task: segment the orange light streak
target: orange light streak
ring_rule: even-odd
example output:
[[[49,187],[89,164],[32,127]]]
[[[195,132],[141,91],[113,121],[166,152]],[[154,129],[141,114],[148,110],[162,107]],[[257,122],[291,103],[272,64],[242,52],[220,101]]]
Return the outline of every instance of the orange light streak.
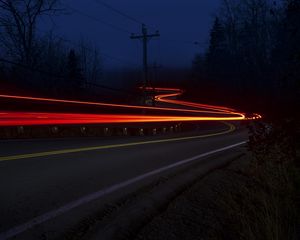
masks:
[[[29,101],[68,104],[88,105],[115,108],[150,110],[162,111],[166,113],[171,112],[169,111],[185,114],[189,113],[198,114],[197,116],[181,116],[180,114],[175,116],[167,115],[148,115],[126,114],[90,114],[68,113],[54,113],[32,112],[0,112],[0,126],[13,126],[44,125],[58,125],[81,124],[94,124],[129,123],[140,123],[163,122],[205,121],[229,121],[236,120],[257,119],[262,117],[255,113],[252,118],[246,118],[245,114],[230,108],[224,107],[177,100],[173,99],[183,93],[183,91],[179,89],[169,88],[145,88],[148,91],[162,92],[155,97],[156,102],[166,103],[178,106],[185,107],[183,108],[160,107],[140,106],[104,103],[95,102],[70,100],[47,98],[42,98],[26,96],[0,95],[0,98],[8,100],[24,100]],[[192,109],[187,109],[186,107],[194,108]]]
[[[121,108],[130,109],[151,110],[174,111],[176,112],[198,113],[219,113],[214,111],[196,110],[184,109],[172,108],[160,107],[140,106],[130,105],[114,104],[104,103],[94,102],[84,101],[68,100],[60,99],[44,98],[34,97],[24,96],[8,95],[4,95],[0,94],[0,98],[14,100],[24,100],[54,103],[62,103],[73,104],[86,105],[104,107]]]

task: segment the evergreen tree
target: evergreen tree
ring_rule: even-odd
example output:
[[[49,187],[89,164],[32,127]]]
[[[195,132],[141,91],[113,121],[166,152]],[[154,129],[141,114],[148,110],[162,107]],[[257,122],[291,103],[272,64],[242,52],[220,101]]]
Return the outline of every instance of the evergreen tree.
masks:
[[[295,0],[291,1],[288,1],[286,12],[286,19],[288,43],[290,56],[292,61],[294,61],[298,63],[300,62],[300,43],[299,45],[300,39],[300,0]]]
[[[219,19],[220,18],[216,18],[213,25],[210,35],[210,42],[208,54],[209,57],[214,58],[219,57],[220,54],[224,52],[225,44],[225,36],[224,29]]]
[[[210,35],[210,41],[208,51],[206,55],[206,67],[207,73],[211,81],[212,81],[217,85],[221,84],[222,82],[220,81],[226,81],[226,74],[227,70],[226,68],[226,64],[228,57],[226,46],[226,40],[224,28],[222,24],[219,19],[220,18],[216,18],[213,25]]]
[[[204,58],[202,54],[196,54],[192,63],[192,69],[195,76],[195,77],[199,79],[203,75],[205,70],[204,66],[205,66]]]
[[[287,90],[292,90],[294,95],[299,101],[300,87],[300,0],[291,0],[287,2],[286,13],[286,42],[285,51],[287,52],[286,67],[287,65],[286,74],[286,79],[287,83],[286,84],[288,88]]]

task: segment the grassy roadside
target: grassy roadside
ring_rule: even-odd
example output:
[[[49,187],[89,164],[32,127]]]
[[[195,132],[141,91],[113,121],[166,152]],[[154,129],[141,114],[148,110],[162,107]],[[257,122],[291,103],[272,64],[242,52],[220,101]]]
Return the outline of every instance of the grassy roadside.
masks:
[[[256,123],[250,127],[250,139],[247,153],[242,157],[236,160],[228,167],[216,170],[204,178],[199,180],[169,204],[167,208],[139,231],[136,235],[136,240],[150,240],[154,239],[173,240],[188,240],[192,239],[211,240],[236,240],[240,239],[251,240],[290,240],[299,239],[299,210],[300,188],[299,152],[296,152],[298,140],[293,135],[294,128],[287,125],[273,125],[262,123]]]
[[[287,240],[299,239],[299,209],[300,191],[299,144],[297,147],[297,137],[293,129],[287,123],[277,126],[261,123],[255,123],[250,128],[250,136],[249,149],[252,154],[249,166],[243,171],[235,173],[238,181],[232,182],[231,187],[219,193],[219,197],[216,201],[216,208],[222,212],[222,226],[223,231],[214,233],[212,239],[241,239],[252,240],[257,239],[272,240],[289,239]]]

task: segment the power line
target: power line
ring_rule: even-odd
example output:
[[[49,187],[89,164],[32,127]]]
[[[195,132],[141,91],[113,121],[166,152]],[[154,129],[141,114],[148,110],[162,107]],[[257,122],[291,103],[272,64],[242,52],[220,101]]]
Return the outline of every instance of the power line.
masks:
[[[2,58],[0,58],[0,62],[7,63],[11,65],[13,65],[29,70],[33,72],[37,72],[41,74],[56,78],[64,78],[64,76],[55,75],[55,74],[33,67],[30,67],[30,66],[19,63],[9,60]]]
[[[74,12],[76,12],[76,13],[86,17],[94,21],[96,21],[108,26],[118,31],[120,31],[128,34],[132,33],[126,29],[123,28],[118,26],[105,21],[99,18],[88,14],[80,10],[74,8],[70,6],[66,6],[69,8]]]
[[[40,74],[55,78],[60,79],[64,79],[67,77],[62,75],[58,75],[39,69],[40,68],[30,67],[30,66],[19,63],[9,60],[2,58],[0,58],[0,62],[6,63],[12,65],[17,66],[24,69],[31,70],[29,71],[40,73]],[[137,94],[130,91],[119,88],[116,88],[100,84],[90,82],[86,82],[85,84],[96,87],[112,91],[121,92],[125,93],[129,95],[132,95]]]
[[[94,1],[98,3],[99,4],[100,4],[110,10],[130,20],[138,24],[144,24],[144,23],[136,18],[129,15],[123,12],[108,4],[107,3],[100,0],[96,0]]]
[[[140,67],[137,64],[127,60],[126,61],[121,59],[117,57],[115,57],[102,51],[101,49],[100,51],[100,55],[110,59],[126,65],[129,66],[136,66]],[[83,48],[89,51],[94,52],[95,50],[96,49],[92,49],[81,45],[73,42],[72,41],[61,38],[60,39],[70,44],[71,45],[78,47],[85,47]]]
[[[84,12],[80,10],[74,8],[70,6],[66,6],[68,7],[73,11],[90,19],[101,23],[106,25],[116,30],[121,31],[128,34],[131,34],[131,32],[125,29],[115,25],[102,20],[94,16],[87,14]],[[114,57],[108,54],[101,51],[101,53],[100,54],[105,57],[119,62],[124,63],[124,61],[119,59],[120,58]],[[64,40],[64,41],[68,42],[73,45],[79,45],[73,43],[69,40]],[[126,65],[132,65],[127,63],[129,62],[126,62]],[[95,50],[87,49],[93,51]]]
[[[91,15],[87,14],[82,11],[69,6],[68,7],[79,14],[89,18],[95,21],[101,22],[102,23],[106,25],[115,29],[116,30],[131,34],[131,32],[130,31],[116,25],[110,23]],[[125,13],[124,13],[108,4],[104,2],[99,0],[94,0],[98,3],[115,12],[122,16],[131,20],[139,24],[144,24],[143,22]],[[163,42],[167,42],[175,44],[195,45],[196,45],[204,46],[208,44],[205,42],[193,41],[185,40],[181,41],[179,40],[161,39]],[[150,28],[152,28],[151,25]]]
[[[142,33],[143,34],[139,35],[132,34],[130,38],[133,39],[137,39],[142,40],[143,44],[143,58],[144,84],[144,100],[146,104],[147,98],[146,88],[150,86],[148,75],[148,43],[149,39],[157,37],[160,37],[160,35],[159,31],[157,31],[153,34],[148,34],[148,32],[147,28],[143,23],[142,26]]]
[[[175,40],[165,39],[163,38],[159,40],[161,40],[161,41],[170,43],[175,44],[189,45],[193,45],[204,46],[208,44],[205,42],[194,41],[182,40],[183,41],[179,40]]]
[[[120,88],[116,88],[100,84],[95,83],[87,82],[87,85],[96,87],[112,91],[125,93],[125,94],[133,96],[136,96],[137,93],[132,91],[130,91]]]
[[[147,28],[143,23],[142,28],[142,33],[143,34],[139,35],[132,34],[130,38],[133,39],[138,39],[142,40],[143,44],[143,58],[144,76],[144,81],[145,87],[149,87],[148,70],[148,43],[151,38],[160,37],[160,35],[159,31],[157,31],[153,34],[148,34],[148,32]]]
[[[141,67],[137,64],[138,63],[135,63],[130,60],[121,59],[119,58],[106,53],[107,52],[104,52],[100,49],[99,53],[101,56],[123,64],[129,66]],[[74,42],[65,38],[55,35],[54,36],[55,38],[77,48],[77,47],[82,48],[83,48],[88,51],[93,52],[95,52],[95,49],[90,48]],[[38,31],[46,33],[45,31]]]

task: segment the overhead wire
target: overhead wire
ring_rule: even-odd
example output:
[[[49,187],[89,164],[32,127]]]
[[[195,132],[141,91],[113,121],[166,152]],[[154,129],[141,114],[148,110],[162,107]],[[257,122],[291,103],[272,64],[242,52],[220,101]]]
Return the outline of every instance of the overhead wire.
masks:
[[[93,0],[97,3],[101,5],[111,11],[137,24],[142,25],[147,25],[147,27],[153,29],[158,30],[153,26],[148,24],[143,21],[132,16],[125,12],[120,10],[115,7],[114,7],[106,2],[105,2],[101,0]]]
[[[12,65],[17,66],[24,69],[29,70],[29,71],[39,73],[43,75],[59,79],[63,79],[67,76],[61,75],[57,75],[47,71],[34,67],[29,66],[24,64],[9,60],[8,59],[0,58],[0,62],[5,63]],[[132,92],[121,88],[117,88],[101,84],[89,82],[86,82],[86,84],[92,86],[108,90],[117,92],[121,92],[125,93],[129,95],[132,95],[137,94]]]
[[[126,29],[110,23],[103,20],[97,17],[93,16],[75,8],[68,5],[65,6],[69,8],[72,10],[72,11],[77,13],[78,14],[88,18],[94,21],[96,21],[108,26],[118,31],[120,31],[127,34],[131,34],[131,32],[130,31]],[[127,63],[132,61],[125,60],[127,61],[126,62],[117,57],[112,56],[102,51],[101,52],[100,54],[106,58],[108,58],[121,63],[125,63],[125,65],[129,66],[135,65],[139,67],[139,65],[135,63]],[[73,45],[79,45],[73,43],[69,40],[63,40]],[[92,49],[87,49],[90,50]],[[94,51],[93,49],[92,51]]]
[[[123,64],[127,66],[134,67],[140,67],[140,65],[136,63],[131,60],[127,59],[121,59],[118,57],[113,56],[101,50],[100,49],[99,54],[102,56],[108,59],[110,59],[116,62],[118,62]],[[82,45],[78,43],[76,43],[70,40],[57,35],[54,35],[52,34],[54,38],[59,39],[59,40],[64,42],[72,46],[77,47],[84,47],[84,49],[88,51],[93,52],[96,50]],[[39,28],[39,32],[43,32],[46,34],[48,33],[44,31],[41,31]]]
[[[103,20],[99,18],[86,13],[81,10],[79,10],[75,8],[68,5],[65,5],[69,8],[74,12],[75,12],[80,15],[84,16],[92,20],[99,22],[112,28],[118,31],[120,31],[127,34],[131,34],[132,33],[128,30],[124,28],[120,27],[116,25]]]
[[[100,0],[96,0],[94,1],[98,3],[99,4],[100,4],[106,8],[126,18],[138,24],[143,24],[145,23],[141,21],[136,18],[129,15],[130,14],[124,13],[125,12],[119,10],[105,2]]]

